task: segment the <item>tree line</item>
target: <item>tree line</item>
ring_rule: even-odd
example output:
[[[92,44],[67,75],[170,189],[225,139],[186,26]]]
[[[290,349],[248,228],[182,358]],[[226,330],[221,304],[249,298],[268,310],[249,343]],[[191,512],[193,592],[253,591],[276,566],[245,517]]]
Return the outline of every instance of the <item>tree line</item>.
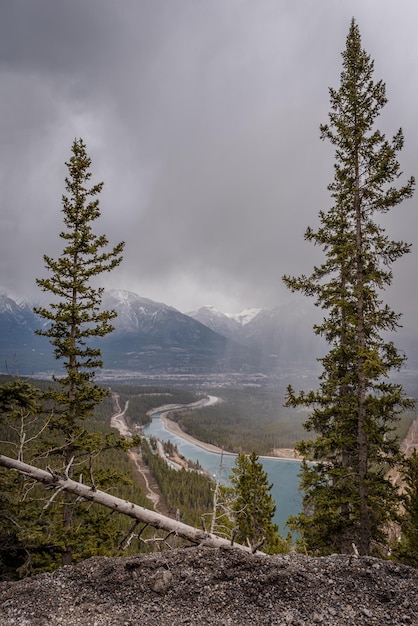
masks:
[[[266,455],[271,454],[274,448],[292,448],[303,435],[303,428],[304,414],[290,408],[282,407],[286,397],[282,391],[255,389],[212,389],[211,394],[221,397],[224,401],[219,403],[184,412],[173,412],[172,419],[178,423],[182,430],[198,439],[235,453],[253,451],[260,455]]]

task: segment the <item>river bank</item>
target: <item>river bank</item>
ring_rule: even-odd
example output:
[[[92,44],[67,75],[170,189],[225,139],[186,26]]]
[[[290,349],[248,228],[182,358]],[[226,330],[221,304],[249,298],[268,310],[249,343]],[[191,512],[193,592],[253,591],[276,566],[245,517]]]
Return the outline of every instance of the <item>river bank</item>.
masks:
[[[184,439],[189,442],[209,452],[212,452],[218,454],[233,455],[234,453],[224,451],[219,447],[199,440],[182,430],[178,423],[172,420],[168,416],[171,411],[167,411],[167,413],[162,413],[160,416],[164,424],[165,429],[169,432]],[[260,457],[266,459],[280,459],[300,462],[301,458],[297,456],[295,450],[291,448],[278,448],[274,450],[274,454]]]
[[[229,453],[222,456],[220,447],[201,441],[195,437],[183,432],[179,425],[169,418],[170,411],[176,410],[178,407],[166,405],[150,412],[153,418],[150,424],[144,427],[143,434],[148,437],[154,437],[163,441],[171,441],[177,448],[180,455],[198,464],[215,479],[219,476],[223,483],[227,483],[235,462],[236,455]],[[267,474],[269,483],[272,487],[271,494],[276,504],[276,509],[273,520],[278,525],[282,532],[286,534],[286,523],[289,517],[299,514],[302,506],[301,499],[301,494],[298,488],[299,483],[300,461],[283,454],[280,456],[260,457],[263,468]],[[214,397],[210,397],[209,401],[214,402]]]

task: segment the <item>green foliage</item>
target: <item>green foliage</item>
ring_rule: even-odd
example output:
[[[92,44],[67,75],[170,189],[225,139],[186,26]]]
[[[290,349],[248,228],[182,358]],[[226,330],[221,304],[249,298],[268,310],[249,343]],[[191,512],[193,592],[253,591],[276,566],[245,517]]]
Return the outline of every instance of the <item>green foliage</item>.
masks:
[[[49,324],[37,333],[50,338],[57,359],[62,360],[66,375],[55,379],[61,387],[59,391],[51,390],[50,397],[59,408],[53,422],[60,431],[66,430],[68,439],[72,440],[71,450],[64,455],[67,462],[78,445],[77,439],[82,434],[77,432],[77,421],[85,419],[108,392],[94,383],[95,369],[102,366],[100,349],[87,344],[88,340],[106,335],[114,329],[109,322],[116,316],[115,311],[101,311],[101,300],[103,289],[94,286],[93,282],[100,274],[110,271],[121,263],[123,242],[106,252],[108,241],[104,235],[96,235],[92,229],[92,223],[100,217],[99,201],[96,197],[102,190],[103,182],[89,188],[85,187],[91,177],[90,167],[91,161],[86,152],[86,147],[81,139],[73,141],[72,156],[67,164],[69,175],[65,180],[68,196],[63,196],[62,200],[65,230],[59,234],[65,244],[62,254],[55,260],[44,254],[44,262],[51,275],[47,278],[37,279],[38,286],[54,298],[49,308],[39,307],[34,310]]]
[[[410,251],[410,244],[390,240],[375,219],[376,214],[385,213],[413,194],[414,178],[398,188],[392,185],[401,175],[397,154],[403,145],[402,131],[398,131],[390,142],[375,127],[375,121],[387,101],[383,81],[373,82],[373,62],[361,46],[359,28],[352,20],[343,57],[343,68],[339,90],[330,89],[331,110],[328,124],[321,125],[321,138],[329,140],[335,148],[334,181],[328,186],[335,204],[326,212],[321,211],[319,230],[307,229],[305,238],[324,249],[325,261],[308,276],[283,278],[290,289],[315,298],[316,305],[327,311],[327,315],[314,331],[325,338],[331,347],[328,353],[321,361],[323,368],[318,391],[296,393],[288,387],[287,406],[308,406],[313,409],[305,427],[314,437],[300,443],[297,450],[316,464],[303,466],[301,486],[305,493],[303,513],[292,524],[301,532],[308,550],[324,553],[332,551],[350,551],[353,541],[362,554],[369,554],[373,541],[383,541],[386,524],[396,513],[399,495],[385,476],[385,470],[399,460],[399,446],[395,430],[399,414],[413,406],[413,402],[404,395],[402,386],[389,380],[389,374],[401,368],[404,358],[387,338],[387,332],[397,330],[400,316],[381,301],[380,293],[392,280],[391,263]]]
[[[418,567],[418,454],[415,449],[410,458],[404,459],[403,469],[403,473],[406,485],[403,501],[404,507],[404,513],[401,519],[401,538],[400,542],[393,550],[393,557],[406,564]]]
[[[39,448],[39,438],[48,426],[51,415],[44,412],[43,401],[43,395],[37,387],[27,381],[18,379],[14,379],[0,386],[0,443],[4,448],[4,453],[8,452],[12,456],[21,461],[25,461],[25,457],[34,458]]]
[[[181,470],[176,470],[170,467],[165,460],[153,452],[147,441],[143,439],[141,448],[144,461],[149,467],[158,484],[159,488],[172,515],[180,514],[181,521],[199,528],[202,523],[202,516],[210,511],[212,506],[212,483],[209,477],[202,472]]]
[[[176,388],[166,388],[159,386],[142,386],[129,384],[112,385],[112,390],[120,395],[120,406],[124,408],[127,402],[129,403],[124,417],[130,426],[144,426],[150,423],[151,419],[148,413],[154,409],[164,405],[175,404],[188,404],[196,401],[201,395],[186,389]]]
[[[124,516],[109,512],[98,505],[85,502],[77,502],[71,528],[64,530],[62,524],[63,504],[55,494],[38,483],[10,470],[0,468],[0,579],[11,579],[40,571],[52,570],[59,566],[66,551],[71,550],[73,563],[93,555],[121,555],[119,546],[128,534],[131,521]],[[46,381],[33,381],[33,385],[25,381],[4,378],[5,383],[0,386],[0,453],[10,455],[43,468],[49,464],[49,459],[42,456],[40,435],[44,433],[43,425],[48,425],[48,415],[42,412],[42,406],[39,402],[43,395],[39,387],[47,389]],[[75,477],[88,483],[94,480],[95,486],[144,507],[150,508],[150,502],[138,486],[123,442],[115,441],[109,425],[112,408],[109,398],[105,398],[92,415],[85,418],[86,431],[99,431],[104,441],[112,441],[112,445],[105,446],[99,454],[90,455],[88,465],[76,468]],[[135,546],[129,546],[123,554],[132,554]]]
[[[236,459],[235,465],[232,469],[231,487],[232,512],[234,523],[233,534],[235,541],[244,545],[249,545],[255,549],[259,548],[269,553],[274,553],[286,551],[285,543],[278,533],[278,526],[272,522],[276,507],[270,492],[272,485],[268,483],[268,477],[261,464],[256,453],[252,451],[251,455],[239,454]]]
[[[16,458],[21,461],[30,461],[36,456],[39,446],[39,437],[48,425],[48,417],[42,414],[41,391],[27,381],[10,378],[0,388],[0,452]],[[24,570],[31,553],[32,538],[28,541],[26,530],[29,525],[33,533],[34,521],[39,513],[28,497],[29,491],[40,491],[22,475],[1,468],[0,475],[0,578],[13,577],[20,568]]]
[[[57,260],[44,255],[45,266],[51,275],[36,281],[42,290],[50,294],[52,301],[49,307],[39,307],[34,309],[47,323],[38,333],[49,338],[53,346],[56,359],[62,361],[65,374],[54,378],[55,383],[44,394],[50,413],[48,427],[40,429],[37,437],[38,453],[56,471],[64,472],[70,478],[81,479],[100,488],[100,480],[93,478],[94,459],[108,449],[114,447],[123,447],[123,442],[112,434],[104,436],[87,428],[84,423],[109,392],[95,383],[95,369],[102,367],[101,350],[91,345],[92,341],[112,331],[111,320],[116,316],[115,312],[101,310],[101,300],[103,289],[95,286],[95,281],[99,275],[116,267],[122,260],[123,242],[108,251],[107,237],[93,233],[92,223],[100,217],[99,201],[96,196],[102,191],[103,182],[89,187],[91,161],[86,151],[86,147],[81,139],[73,142],[72,155],[67,165],[69,174],[65,180],[67,194],[62,197],[62,208],[65,230],[59,234],[65,246]],[[106,545],[106,533],[102,524],[103,516],[92,507],[79,504],[74,496],[64,491],[49,502],[49,517],[44,523],[43,541],[50,543],[49,552],[54,560],[58,554],[62,554],[62,563],[67,564]],[[15,389],[16,400],[23,411],[25,397]],[[104,540],[96,539],[92,528],[99,528]],[[8,410],[9,419],[15,420],[14,410]]]
[[[22,487],[24,482],[23,477],[2,468],[0,468],[0,580],[14,578],[17,570],[24,565],[27,559],[27,551],[24,542],[21,540],[20,533],[22,529],[21,512],[19,505],[21,497]]]

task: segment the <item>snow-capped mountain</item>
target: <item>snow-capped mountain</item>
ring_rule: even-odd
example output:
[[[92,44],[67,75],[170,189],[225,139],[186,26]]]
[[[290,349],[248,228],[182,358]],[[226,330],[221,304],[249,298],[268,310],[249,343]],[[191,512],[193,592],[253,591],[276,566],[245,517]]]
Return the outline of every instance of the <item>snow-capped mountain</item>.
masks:
[[[118,290],[103,293],[103,309],[116,311],[117,317],[112,321],[115,331],[90,343],[101,348],[105,368],[150,372],[203,373],[246,370],[251,369],[253,358],[251,350],[218,333],[196,320],[163,303],[158,303],[130,292]],[[30,304],[26,303],[19,304],[4,293],[0,298],[0,372],[18,372],[22,374],[31,374],[60,369],[60,363],[54,359],[51,345],[47,338],[36,335],[34,330],[42,328],[44,320],[35,315]]]
[[[114,323],[115,329],[119,332],[135,332],[141,330],[145,331],[162,319],[166,316],[172,314],[180,313],[175,309],[162,303],[158,303],[146,298],[141,297],[133,292],[122,290],[109,290],[104,292],[102,302],[103,308],[116,311],[117,317]]]
[[[226,314],[229,318],[234,320],[238,322],[242,326],[244,326],[253,320],[257,315],[263,311],[263,309],[255,308],[247,308],[239,313],[233,314]]]
[[[105,369],[113,369],[160,374],[167,373],[206,374],[228,372],[250,373],[255,372],[269,373],[315,366],[317,357],[324,353],[326,347],[313,332],[312,310],[300,303],[289,303],[273,309],[258,309],[246,310],[236,315],[227,315],[207,306],[187,315],[163,303],[158,303],[128,291],[112,290],[103,293],[103,308],[116,311],[117,317],[113,320],[114,332],[96,340],[102,352]],[[30,303],[16,301],[8,295],[0,293],[0,372],[18,372],[23,375],[59,369],[59,363],[54,359],[52,348],[47,338],[36,335],[35,330],[42,327],[44,321],[34,314]],[[399,347],[407,352],[409,367],[418,362],[418,342],[416,337],[399,337]]]
[[[7,371],[11,373],[31,373],[35,367],[41,369],[46,362],[48,353],[53,354],[45,339],[36,335],[34,331],[40,327],[40,321],[34,313],[30,304],[25,301],[19,303],[4,293],[0,293],[0,371]]]
[[[0,345],[13,339],[23,340],[30,343],[36,327],[36,320],[31,308],[27,303],[23,302],[19,305],[16,301],[4,294],[0,294],[0,317],[1,321],[0,332]]]
[[[203,306],[196,311],[188,313],[187,315],[205,325],[223,336],[233,338],[239,334],[241,326],[240,322],[238,320],[219,311],[214,306]]]
[[[235,314],[223,313],[219,311],[214,307],[210,305],[206,305],[193,312],[188,313],[187,315],[207,326],[216,332],[231,338],[239,337],[243,326],[247,324],[263,310],[261,309],[246,309],[239,313]]]
[[[286,310],[247,309],[236,315],[224,314],[211,307],[203,307],[196,312],[186,315],[163,303],[158,303],[131,292],[120,290],[110,290],[103,293],[103,308],[116,311],[117,317],[112,321],[115,331],[95,341],[101,349],[105,368],[153,372],[167,372],[204,373],[230,371],[240,372],[269,371],[282,365],[312,357],[312,336],[311,324],[304,324],[303,312],[297,313],[294,309]],[[42,327],[44,321],[33,313],[32,306],[25,302],[19,304],[4,293],[0,298],[0,371],[14,368],[9,365],[15,363],[20,373],[31,373],[60,368],[54,358],[52,348],[47,338],[36,336],[34,330]]]
[[[263,309],[242,328],[241,341],[247,346],[261,353],[273,365],[276,361],[282,368],[285,363],[293,364],[315,362],[315,359],[323,353],[324,345],[320,339],[314,335],[312,328],[313,323],[311,311],[299,303],[292,303],[269,309]]]
[[[242,364],[251,362],[252,357],[249,350],[194,319],[165,304],[156,302],[125,291],[112,290],[104,293],[103,304],[104,308],[116,311],[117,316],[113,323],[115,331],[100,341],[105,363],[112,363],[111,367],[130,369],[162,369],[169,371],[209,372],[240,368]]]
[[[237,314],[224,314],[209,306],[203,307],[189,315],[206,325],[213,330],[251,349],[258,359],[258,367],[263,370],[274,368],[285,364],[315,361],[315,357],[321,353],[321,344],[314,335],[312,331],[312,321],[308,312],[303,306],[291,303],[272,309],[245,309]]]

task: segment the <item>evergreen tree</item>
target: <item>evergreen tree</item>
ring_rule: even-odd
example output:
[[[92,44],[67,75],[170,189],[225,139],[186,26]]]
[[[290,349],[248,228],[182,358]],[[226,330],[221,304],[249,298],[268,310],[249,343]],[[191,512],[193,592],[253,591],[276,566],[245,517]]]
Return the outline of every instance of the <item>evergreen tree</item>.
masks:
[[[14,578],[16,574],[26,572],[33,553],[36,549],[36,529],[39,512],[28,500],[27,495],[33,486],[32,481],[17,473],[0,468],[0,580]],[[20,379],[0,385],[0,453],[15,457],[20,461],[32,460],[37,448],[39,437],[48,424],[48,417],[42,415],[41,392],[28,382]]]
[[[89,187],[91,158],[87,155],[85,143],[80,139],[73,142],[72,155],[67,165],[69,173],[65,180],[67,194],[62,197],[62,207],[65,230],[59,234],[64,242],[63,252],[57,260],[44,255],[45,266],[50,273],[49,277],[37,279],[37,285],[54,299],[48,308],[40,307],[34,309],[47,323],[38,333],[49,338],[54,348],[55,357],[63,362],[65,375],[53,377],[58,386],[50,389],[49,398],[54,403],[54,414],[51,420],[50,439],[48,443],[49,459],[53,456],[61,458],[62,469],[70,477],[84,473],[84,477],[91,475],[91,464],[93,456],[109,445],[100,434],[87,432],[82,423],[109,392],[94,382],[95,370],[103,366],[100,349],[87,343],[112,331],[111,321],[116,315],[115,311],[101,310],[102,288],[94,285],[98,276],[115,268],[122,261],[123,242],[108,250],[107,237],[93,233],[93,224],[100,216],[98,193],[102,190],[103,182]],[[72,552],[70,544],[77,545],[77,532],[72,536],[74,508],[73,497],[67,494],[64,498],[62,532],[63,564],[71,562]]]
[[[130,524],[129,520],[123,516],[115,516],[98,505],[79,501],[74,511],[75,527],[64,533],[62,527],[62,509],[64,500],[59,492],[48,490],[25,474],[0,467],[0,580],[19,578],[32,573],[56,568],[70,546],[74,562],[95,555],[119,555],[119,545]],[[39,388],[23,380],[13,380],[0,385],[0,454],[41,468],[52,467],[51,456],[45,457],[45,436],[51,420],[51,412],[45,410],[43,389],[48,383],[37,381]],[[94,484],[103,490],[116,492],[119,497],[144,505],[147,500],[134,479],[126,452],[108,444],[104,436],[106,450],[94,458]],[[103,413],[102,405],[95,410],[94,415],[87,418],[88,428],[99,428],[102,433],[111,429],[102,421],[109,418],[111,407],[108,400],[107,411]],[[88,471],[82,481],[91,484]]]
[[[395,557],[406,564],[418,567],[418,454],[415,449],[413,454],[404,461],[403,472],[405,483],[404,506],[404,513],[401,519],[401,539],[399,545],[395,547],[393,553]]]
[[[239,454],[236,459],[235,465],[232,469],[231,482],[231,497],[233,510],[232,515],[234,523],[233,535],[235,541],[241,544],[250,546],[254,549],[259,548],[271,553],[284,551],[283,541],[278,533],[278,526],[272,521],[276,508],[274,501],[270,493],[272,485],[268,483],[268,477],[261,464],[256,453],[252,451],[251,455]]]
[[[292,520],[293,527],[301,532],[307,549],[324,553],[335,551],[351,551],[353,541],[361,554],[369,554],[373,541],[383,541],[385,525],[395,513],[398,503],[397,491],[385,477],[385,469],[399,460],[399,446],[394,431],[399,413],[412,406],[411,401],[404,396],[402,386],[389,380],[388,374],[399,369],[405,360],[385,334],[398,328],[400,316],[381,300],[381,291],[392,282],[391,263],[410,251],[410,244],[390,240],[376,220],[376,215],[385,213],[412,195],[415,182],[413,178],[397,188],[393,183],[402,175],[396,154],[403,148],[404,138],[400,129],[390,142],[375,126],[376,119],[387,102],[384,82],[373,80],[374,63],[362,47],[358,25],[352,20],[347,39],[339,90],[330,89],[331,110],[328,124],[321,125],[321,139],[330,141],[335,148],[334,181],[328,186],[334,203],[328,212],[320,211],[320,225],[317,230],[307,229],[305,239],[323,248],[326,260],[308,276],[283,278],[290,289],[315,298],[316,305],[328,312],[321,324],[315,326],[315,332],[324,337],[330,346],[328,354],[320,360],[323,367],[318,391],[296,393],[288,387],[287,406],[307,405],[313,409],[305,427],[314,437],[298,444],[298,451],[316,464],[303,463],[301,487],[305,493],[303,514]]]

